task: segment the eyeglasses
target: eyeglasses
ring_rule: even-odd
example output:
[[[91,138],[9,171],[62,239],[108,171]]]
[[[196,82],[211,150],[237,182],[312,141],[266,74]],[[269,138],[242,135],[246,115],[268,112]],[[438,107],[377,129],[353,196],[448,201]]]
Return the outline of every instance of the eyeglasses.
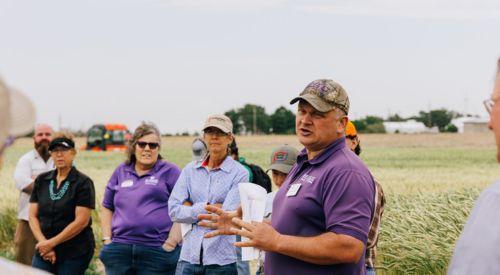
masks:
[[[205,130],[204,129],[204,134],[220,137],[223,136],[227,136],[228,134],[223,132],[217,128],[209,128]]]
[[[150,149],[153,150],[157,149],[159,147],[159,143],[155,142],[148,142],[138,141],[136,144],[140,147],[138,148],[145,149],[147,145]]]
[[[485,108],[490,115],[491,113],[491,111],[494,104],[494,101],[490,99],[486,99],[488,100],[484,100],[483,103],[485,107]]]

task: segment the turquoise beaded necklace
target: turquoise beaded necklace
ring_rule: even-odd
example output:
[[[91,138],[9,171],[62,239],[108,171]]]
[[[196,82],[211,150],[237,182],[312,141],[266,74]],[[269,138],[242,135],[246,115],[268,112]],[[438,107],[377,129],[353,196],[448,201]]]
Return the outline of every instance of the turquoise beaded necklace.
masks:
[[[54,201],[59,200],[64,196],[66,192],[69,187],[70,182],[69,181],[65,181],[60,191],[56,193],[55,194],[53,190],[54,188],[54,182],[53,178],[50,182],[49,189],[50,198]]]

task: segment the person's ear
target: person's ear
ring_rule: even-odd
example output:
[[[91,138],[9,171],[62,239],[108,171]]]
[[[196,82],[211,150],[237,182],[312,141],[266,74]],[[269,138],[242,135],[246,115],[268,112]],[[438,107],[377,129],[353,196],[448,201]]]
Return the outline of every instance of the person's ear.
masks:
[[[347,116],[343,115],[339,120],[338,118],[337,125],[337,130],[338,134],[342,134],[345,133],[346,125],[347,127],[348,120]]]

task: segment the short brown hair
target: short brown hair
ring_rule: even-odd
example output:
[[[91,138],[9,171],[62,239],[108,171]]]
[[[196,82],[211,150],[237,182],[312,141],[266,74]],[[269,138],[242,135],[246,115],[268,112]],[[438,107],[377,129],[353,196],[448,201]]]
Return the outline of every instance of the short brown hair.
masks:
[[[159,141],[159,146],[160,144],[159,150],[161,147],[161,135],[159,130],[156,125],[150,122],[145,122],[143,121],[135,130],[129,142],[126,152],[126,159],[125,163],[127,164],[135,163],[136,159],[135,154],[135,146],[138,140],[143,137],[147,135],[153,134],[157,136]],[[157,159],[162,159],[161,155],[159,154]]]

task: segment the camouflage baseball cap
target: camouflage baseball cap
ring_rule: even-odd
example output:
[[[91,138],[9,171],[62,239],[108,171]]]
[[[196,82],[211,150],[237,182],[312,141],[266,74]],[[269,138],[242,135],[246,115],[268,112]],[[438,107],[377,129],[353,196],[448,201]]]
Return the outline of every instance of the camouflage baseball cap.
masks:
[[[336,108],[338,108],[348,114],[349,108],[349,99],[347,94],[343,87],[338,83],[332,80],[328,79],[320,79],[312,82],[303,90],[301,94],[290,101],[290,104],[293,104],[302,99],[306,101],[310,104],[317,110],[321,112],[328,112]]]

